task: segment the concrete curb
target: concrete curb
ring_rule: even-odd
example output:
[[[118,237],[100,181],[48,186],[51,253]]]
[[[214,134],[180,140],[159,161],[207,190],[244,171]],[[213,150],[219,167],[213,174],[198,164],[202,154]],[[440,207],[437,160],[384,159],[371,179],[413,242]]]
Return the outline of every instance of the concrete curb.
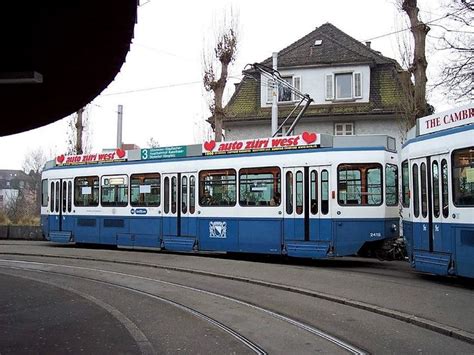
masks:
[[[77,260],[86,260],[136,266],[141,266],[173,271],[182,272],[205,276],[209,276],[229,280],[233,280],[272,288],[296,293],[341,304],[360,309],[402,321],[426,329],[470,343],[474,345],[474,334],[458,328],[449,326],[435,321],[399,311],[355,300],[306,289],[259,280],[224,274],[220,274],[209,272],[171,266],[128,261],[122,261],[102,259],[88,257],[70,256],[58,256],[45,254],[17,253],[0,252],[1,255],[27,256]]]
[[[8,225],[6,226],[0,226],[0,239],[17,240],[44,240],[42,232],[42,228],[39,226],[22,226]]]

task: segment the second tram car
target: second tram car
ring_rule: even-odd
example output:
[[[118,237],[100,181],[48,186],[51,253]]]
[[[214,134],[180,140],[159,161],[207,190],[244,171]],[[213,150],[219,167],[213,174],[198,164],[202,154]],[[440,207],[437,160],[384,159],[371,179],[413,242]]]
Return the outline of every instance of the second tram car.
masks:
[[[355,254],[363,247],[380,245],[384,241],[398,236],[399,215],[398,202],[398,162],[394,139],[386,136],[354,137],[334,137],[305,132],[298,136],[218,143],[211,141],[197,146],[162,148],[158,150],[176,153],[161,155],[160,159],[151,159],[153,149],[124,152],[119,150],[110,154],[67,157],[61,156],[42,173],[42,227],[47,239],[57,242],[91,243],[115,245],[126,247],[147,247],[176,251],[215,251],[260,253],[312,258],[324,258]],[[97,163],[99,159],[111,161],[107,163]]]
[[[474,107],[473,104],[421,118],[412,131],[412,137],[404,144],[401,155],[403,233],[406,240],[410,262],[415,269],[440,275],[455,275],[473,278],[474,274]]]

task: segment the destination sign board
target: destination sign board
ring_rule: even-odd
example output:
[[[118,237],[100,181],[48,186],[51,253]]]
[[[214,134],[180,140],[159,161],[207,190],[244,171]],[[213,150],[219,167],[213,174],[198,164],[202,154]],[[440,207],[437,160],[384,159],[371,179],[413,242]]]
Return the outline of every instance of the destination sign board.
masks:
[[[163,147],[153,148],[141,149],[141,160],[160,159],[165,159],[181,157],[185,157],[187,154],[187,146],[173,146],[171,147]]]

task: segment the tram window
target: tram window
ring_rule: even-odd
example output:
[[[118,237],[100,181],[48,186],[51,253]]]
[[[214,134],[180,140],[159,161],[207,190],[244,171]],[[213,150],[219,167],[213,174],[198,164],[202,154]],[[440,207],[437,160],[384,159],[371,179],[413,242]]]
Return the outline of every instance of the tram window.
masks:
[[[54,182],[51,182],[51,186],[50,188],[51,192],[50,209],[51,212],[54,212],[54,205],[55,197]]]
[[[264,168],[244,168],[239,171],[239,184],[240,188],[239,199],[239,204],[242,206],[280,206],[280,184],[280,169],[277,167],[266,167]]]
[[[67,199],[68,205],[68,209],[67,207],[68,212],[71,212],[72,210],[72,182],[70,181],[68,181],[68,195]]]
[[[74,183],[74,202],[75,206],[80,207],[94,206],[98,206],[99,202],[99,180],[98,176],[89,176],[85,177],[79,177],[75,178]]]
[[[171,213],[174,214],[176,213],[177,209],[177,200],[176,202],[177,196],[177,180],[176,176],[173,176],[171,179]]]
[[[292,214],[293,212],[293,173],[289,171],[286,174],[286,213],[288,214]]]
[[[439,197],[440,199],[439,188],[439,168],[438,163],[437,161],[433,161],[432,166],[432,176],[433,198],[433,213],[435,218],[438,218],[440,215],[440,204]]]
[[[188,209],[187,202],[188,197],[187,184],[187,176],[183,176],[182,179],[182,185],[181,189],[182,193],[181,201],[182,207],[182,212],[183,214],[187,213],[187,207]]]
[[[321,213],[324,215],[328,214],[329,210],[329,174],[327,170],[322,170],[321,173]]]
[[[453,201],[454,205],[458,207],[463,207],[474,206],[474,147],[470,147],[461,149],[453,151],[451,159],[452,163],[452,175]]]
[[[303,172],[301,171],[297,171],[296,176],[296,213],[299,215],[303,213],[303,203],[304,199],[303,182]]]
[[[406,159],[402,164],[402,206],[406,208],[408,208],[410,204],[409,182],[409,171],[408,162]]]
[[[421,163],[420,167],[421,187],[421,209],[422,215],[423,217],[427,217],[427,196],[426,175],[426,165],[425,163]]]
[[[131,195],[130,200],[131,206],[138,207],[156,207],[160,205],[160,187],[160,174],[156,173],[149,173],[145,174],[135,174],[131,175],[130,179],[131,191]]]
[[[42,207],[47,207],[48,205],[48,181],[47,179],[43,179],[42,182],[42,198],[41,203]]]
[[[448,183],[448,167],[447,162],[444,158],[441,163],[441,167],[442,197],[442,209],[443,217],[447,218],[449,215],[449,204]]]
[[[391,164],[386,164],[385,173],[385,197],[387,206],[394,206],[398,205],[398,166]]]
[[[317,176],[317,172],[316,170],[312,170],[310,176],[310,188],[311,192],[310,197],[311,204],[310,207],[311,214],[317,214],[318,212],[318,190],[317,183],[318,185]]]
[[[375,163],[366,163],[362,164],[342,164],[338,166],[338,200],[340,205],[355,206],[365,206],[370,205],[374,206],[382,204],[382,165]]]
[[[414,213],[414,217],[418,217],[419,215],[419,187],[418,170],[418,166],[417,164],[413,164],[412,169],[413,193],[413,198],[414,202],[413,203]]]
[[[201,171],[199,174],[199,198],[201,206],[235,206],[236,202],[236,171],[232,169],[224,169],[220,170],[211,170]]]
[[[169,178],[167,177],[165,177],[164,182],[164,211],[166,214],[169,213],[170,208],[169,207]]]
[[[62,211],[65,212],[66,212],[66,208],[67,208],[66,204],[67,198],[67,185],[66,181],[63,181],[62,186]]]
[[[101,205],[109,207],[110,206],[122,207],[128,205],[128,177],[125,175],[118,175],[114,176],[102,176],[101,197]]]
[[[195,178],[194,176],[190,176],[189,181],[189,210],[190,214],[194,214],[195,210]]]
[[[58,180],[56,183],[55,181],[55,211],[58,212],[59,212],[60,208],[60,184]]]

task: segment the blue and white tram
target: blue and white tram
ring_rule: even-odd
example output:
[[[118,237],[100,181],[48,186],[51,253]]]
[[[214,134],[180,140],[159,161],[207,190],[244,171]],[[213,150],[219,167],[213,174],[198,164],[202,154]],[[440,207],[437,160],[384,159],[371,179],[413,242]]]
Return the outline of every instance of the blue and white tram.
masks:
[[[409,258],[413,267],[418,270],[441,275],[456,275],[474,278],[474,105],[469,105],[419,119],[413,130],[413,137],[404,144],[401,155],[402,179],[402,206],[403,232],[406,239]]]
[[[278,150],[262,149],[272,143],[272,139],[230,142],[206,142],[201,146],[180,147],[188,152],[182,157],[143,160],[151,150],[142,150],[141,159],[133,160],[133,156],[140,156],[140,151],[128,151],[128,161],[97,164],[64,165],[63,162],[94,162],[98,156],[59,157],[55,164],[43,172],[42,226],[45,235],[50,241],[117,245],[124,247],[149,247],[175,251],[215,251],[261,253],[313,258],[324,258],[355,254],[365,245],[380,245],[384,240],[398,237],[398,170],[394,139],[386,136],[354,137],[318,136],[318,141],[304,147],[297,144],[312,136],[305,132],[301,135],[280,139]],[[209,155],[211,150],[221,153],[227,150],[227,154]]]

